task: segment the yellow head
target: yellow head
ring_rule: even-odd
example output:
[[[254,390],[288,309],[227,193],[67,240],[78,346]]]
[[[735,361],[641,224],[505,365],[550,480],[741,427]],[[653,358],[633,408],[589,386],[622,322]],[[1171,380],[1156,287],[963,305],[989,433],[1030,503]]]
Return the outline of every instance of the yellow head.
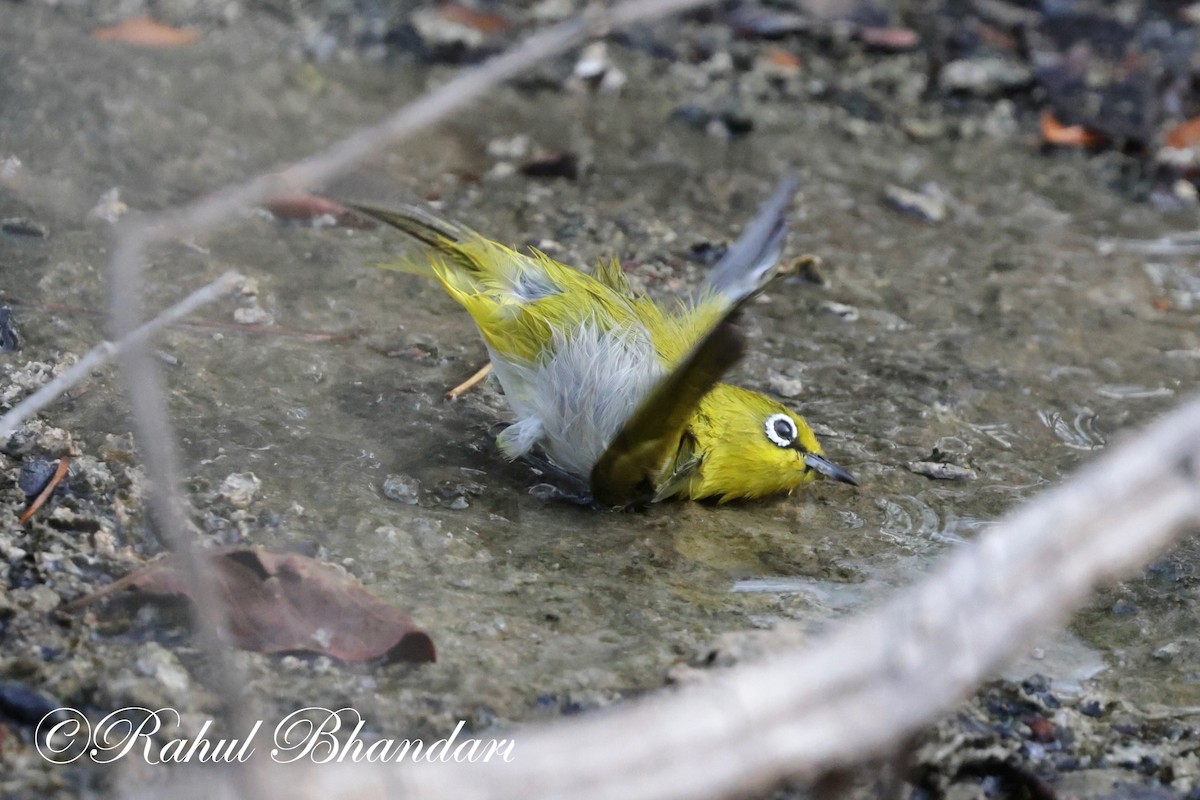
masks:
[[[703,399],[689,428],[700,464],[684,492],[693,499],[715,497],[722,501],[758,498],[784,491],[790,491],[821,476],[856,485],[857,481],[847,472],[826,459],[813,431],[803,418],[773,400],[755,392],[725,384],[717,384]]]

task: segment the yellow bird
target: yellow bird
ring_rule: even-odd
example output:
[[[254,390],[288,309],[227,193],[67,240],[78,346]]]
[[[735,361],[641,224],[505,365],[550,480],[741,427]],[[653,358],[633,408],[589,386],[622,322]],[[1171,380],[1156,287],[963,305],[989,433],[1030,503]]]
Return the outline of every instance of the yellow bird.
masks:
[[[412,205],[392,209],[356,204],[357,209],[414,237],[426,246],[423,258],[394,265],[404,271],[433,275],[474,320],[486,344],[496,377],[517,420],[500,433],[497,443],[506,457],[537,460],[535,446],[548,456],[553,467],[588,483],[589,499],[610,507],[677,497],[719,500],[754,499],[794,489],[821,475],[857,486],[853,476],[828,460],[809,425],[799,415],[762,394],[719,382],[745,351],[732,315],[774,275],[786,232],[785,214],[798,182],[794,176],[784,180],[740,238],[715,267],[700,292],[670,310],[631,290],[617,261],[601,264],[593,277],[534,251],[526,256]]]

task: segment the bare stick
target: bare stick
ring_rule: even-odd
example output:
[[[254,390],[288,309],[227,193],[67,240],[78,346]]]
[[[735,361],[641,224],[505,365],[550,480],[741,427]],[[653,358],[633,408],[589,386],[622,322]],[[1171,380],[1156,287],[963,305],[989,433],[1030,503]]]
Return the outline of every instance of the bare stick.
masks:
[[[1061,620],[1083,603],[1096,584],[1134,570],[1167,546],[1177,534],[1200,526],[1200,402],[1195,400],[1165,417],[959,549],[924,581],[809,646],[715,676],[710,682],[571,721],[503,733],[516,741],[512,761],[470,764],[442,763],[290,765],[269,774],[282,796],[324,798],[576,798],[580,800],[696,800],[742,796],[770,787],[785,778],[810,777],[884,753],[962,700],[1035,633]],[[210,772],[201,785],[178,782],[189,797],[207,796],[223,784]]]
[[[117,357],[128,348],[146,342],[162,329],[181,320],[203,306],[229,293],[242,282],[243,277],[235,272],[227,272],[215,281],[197,290],[116,342],[104,342],[94,348],[75,364],[17,404],[0,419],[0,441],[6,441],[22,423],[52,403],[64,392],[86,379],[93,370]]]
[[[492,372],[492,364],[488,362],[464,381],[448,391],[445,396],[445,400],[452,401],[456,400],[461,396],[484,380]]]

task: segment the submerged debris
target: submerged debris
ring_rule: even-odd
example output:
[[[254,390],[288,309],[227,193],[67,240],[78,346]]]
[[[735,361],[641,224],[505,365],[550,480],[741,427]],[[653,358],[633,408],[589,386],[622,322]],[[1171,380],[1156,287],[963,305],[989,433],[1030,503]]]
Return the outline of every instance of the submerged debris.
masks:
[[[916,474],[935,480],[954,481],[972,481],[978,478],[977,473],[972,469],[949,463],[930,461],[914,461],[908,463],[908,469]]]
[[[379,600],[343,570],[305,556],[241,547],[217,549],[204,555],[220,590],[215,596],[224,603],[233,642],[242,649],[266,653],[310,652],[330,656],[344,661],[389,660],[431,662],[437,658],[430,636],[415,627],[409,617]],[[71,612],[115,596],[142,602],[178,598],[194,601],[188,583],[171,557],[162,558],[69,605]]]

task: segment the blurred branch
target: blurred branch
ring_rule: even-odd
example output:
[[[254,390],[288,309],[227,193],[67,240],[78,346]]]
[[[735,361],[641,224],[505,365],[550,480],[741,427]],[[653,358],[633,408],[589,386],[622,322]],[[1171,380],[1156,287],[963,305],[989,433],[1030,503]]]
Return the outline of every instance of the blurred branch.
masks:
[[[742,797],[767,789],[785,778],[810,778],[884,753],[952,708],[1038,631],[1063,620],[1084,603],[1096,584],[1137,569],[1184,531],[1200,526],[1200,400],[1194,400],[1124,442],[1062,485],[1040,496],[955,552],[936,571],[880,609],[862,615],[808,647],[714,676],[710,682],[578,719],[504,734],[516,740],[511,763],[348,764],[269,766],[266,773],[278,796],[300,798],[574,798],[578,800],[691,800]],[[202,781],[176,780],[173,797],[215,797],[231,777],[209,772]]]
[[[215,281],[197,290],[116,342],[104,342],[94,348],[75,364],[17,404],[0,418],[0,442],[5,441],[28,419],[54,402],[60,395],[87,378],[91,371],[112,360],[128,348],[146,343],[163,328],[178,322],[201,307],[225,295],[240,285],[244,277],[234,272],[227,272]]]

